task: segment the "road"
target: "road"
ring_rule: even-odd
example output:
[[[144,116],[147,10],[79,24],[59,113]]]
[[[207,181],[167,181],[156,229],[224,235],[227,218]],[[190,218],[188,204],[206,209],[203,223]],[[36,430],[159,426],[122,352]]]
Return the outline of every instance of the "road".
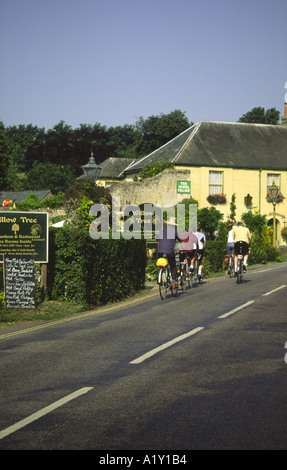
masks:
[[[287,403],[286,399],[287,379],[287,322],[286,318],[287,262],[249,268],[243,284],[239,285],[227,276],[205,281],[202,285],[161,301],[156,287],[143,297],[57,321],[28,323],[0,329],[0,450],[104,450],[108,451],[159,450],[163,451],[235,449],[287,449]]]

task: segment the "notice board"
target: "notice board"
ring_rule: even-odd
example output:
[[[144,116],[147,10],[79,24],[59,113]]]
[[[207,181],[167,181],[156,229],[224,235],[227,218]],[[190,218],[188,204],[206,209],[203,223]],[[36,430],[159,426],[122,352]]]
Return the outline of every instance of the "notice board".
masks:
[[[15,211],[5,212],[0,211],[0,262],[3,261],[3,255],[20,256],[33,256],[36,263],[48,263],[48,214],[43,212],[19,212]]]
[[[35,307],[35,286],[34,263],[34,258],[30,256],[4,256],[4,278],[5,300],[5,308],[14,308],[29,309]]]

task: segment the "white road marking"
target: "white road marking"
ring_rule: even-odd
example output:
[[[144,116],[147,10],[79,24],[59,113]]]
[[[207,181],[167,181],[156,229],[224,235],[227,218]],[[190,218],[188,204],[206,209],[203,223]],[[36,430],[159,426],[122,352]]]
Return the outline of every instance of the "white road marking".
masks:
[[[54,410],[62,406],[68,402],[90,391],[94,387],[85,387],[80,389],[53,403],[24,419],[5,429],[0,432],[0,439],[2,439],[10,434],[11,434],[33,422]]]
[[[169,342],[165,343],[158,347],[150,351],[136,359],[130,362],[130,364],[137,364],[142,362],[161,351],[189,337],[204,329],[204,327],[199,327],[194,329],[187,333],[175,338]]]
[[[253,302],[254,304],[254,300],[250,301],[248,301],[248,302],[230,311],[224,314],[219,316],[218,318],[225,318],[239,311],[252,304]]]
[[[267,296],[281,289],[286,287],[286,285],[283,285],[279,287],[264,294],[263,295],[263,296]]]

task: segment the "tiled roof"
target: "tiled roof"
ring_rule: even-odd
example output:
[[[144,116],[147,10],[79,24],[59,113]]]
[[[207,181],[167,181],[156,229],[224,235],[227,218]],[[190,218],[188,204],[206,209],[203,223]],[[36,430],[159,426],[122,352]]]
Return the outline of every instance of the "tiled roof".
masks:
[[[159,158],[166,159],[177,165],[186,166],[199,166],[245,168],[251,169],[256,168],[279,170],[287,169],[287,127],[278,125],[268,125],[201,121],[189,128],[166,144],[145,157],[137,160],[124,173],[135,173],[152,160],[156,162]]]
[[[101,173],[100,171],[99,179],[112,178],[118,178],[122,171],[126,169],[134,160],[130,158],[110,157],[105,160],[100,164],[101,168]]]
[[[5,200],[11,200],[16,203],[20,203],[26,201],[27,196],[34,194],[38,196],[40,201],[41,201],[47,197],[51,197],[53,195],[52,194],[50,190],[29,190],[25,191],[1,191],[0,194],[0,203],[1,203]]]

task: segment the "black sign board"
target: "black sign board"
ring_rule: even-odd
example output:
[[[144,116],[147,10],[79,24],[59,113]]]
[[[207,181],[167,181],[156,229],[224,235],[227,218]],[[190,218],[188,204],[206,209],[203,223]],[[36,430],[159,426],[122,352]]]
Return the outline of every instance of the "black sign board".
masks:
[[[0,263],[3,255],[18,256],[33,256],[36,263],[48,263],[48,214],[41,212],[20,212],[14,211],[8,212],[0,211]]]
[[[4,276],[5,298],[5,309],[14,308],[29,309],[35,307],[35,288],[34,265],[34,257],[28,256],[4,256]]]

